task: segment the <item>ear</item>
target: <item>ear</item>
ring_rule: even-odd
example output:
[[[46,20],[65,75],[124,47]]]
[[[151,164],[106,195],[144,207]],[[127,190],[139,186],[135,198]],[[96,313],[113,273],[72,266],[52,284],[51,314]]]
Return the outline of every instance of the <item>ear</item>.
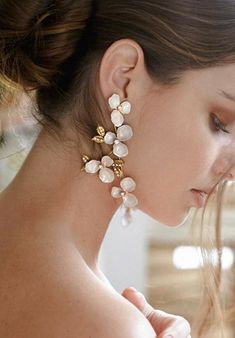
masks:
[[[149,77],[146,70],[144,60],[144,54],[142,48],[134,41],[130,39],[122,39],[113,43],[106,51],[102,59],[100,66],[99,73],[100,89],[106,101],[114,93],[118,94],[122,99],[127,98],[134,101],[137,95],[139,100],[141,96],[145,95],[145,91],[149,83]]]

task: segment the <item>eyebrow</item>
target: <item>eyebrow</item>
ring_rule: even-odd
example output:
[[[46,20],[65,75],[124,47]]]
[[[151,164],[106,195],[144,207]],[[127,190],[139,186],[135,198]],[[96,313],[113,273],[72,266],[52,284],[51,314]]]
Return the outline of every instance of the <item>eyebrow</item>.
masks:
[[[226,91],[221,90],[220,92],[220,96],[221,95],[230,100],[234,102],[235,102],[235,96],[234,96],[230,94],[225,92]]]

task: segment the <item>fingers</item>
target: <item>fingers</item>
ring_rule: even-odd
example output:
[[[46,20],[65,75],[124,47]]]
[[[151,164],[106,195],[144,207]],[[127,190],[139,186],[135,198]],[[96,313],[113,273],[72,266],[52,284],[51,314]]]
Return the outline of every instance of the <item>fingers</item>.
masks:
[[[173,315],[165,312],[161,310],[157,310],[153,308],[150,304],[148,304],[143,294],[140,293],[136,290],[132,288],[128,288],[123,291],[122,295],[140,310],[145,316],[147,318],[157,334],[159,338],[164,338],[168,336],[174,338],[191,338],[191,328],[189,323],[186,319],[181,316]]]
[[[140,310],[145,316],[147,318],[151,315],[154,310],[154,308],[149,304],[147,302],[143,294],[133,290],[132,288],[128,288],[123,291],[122,295]]]
[[[168,335],[173,337],[171,338],[191,338],[190,334],[191,332],[191,328],[189,323],[186,319],[181,316],[178,316],[165,313],[164,312],[159,310],[155,310],[156,314],[155,317],[156,321],[160,321],[161,323],[161,328],[160,332],[161,332],[158,338],[163,338],[167,336]],[[160,311],[160,316],[159,314]]]
[[[172,330],[173,330],[177,333],[176,337],[186,337],[190,336],[191,330],[191,328],[189,322],[184,318],[180,316],[176,316],[176,318],[173,325]]]

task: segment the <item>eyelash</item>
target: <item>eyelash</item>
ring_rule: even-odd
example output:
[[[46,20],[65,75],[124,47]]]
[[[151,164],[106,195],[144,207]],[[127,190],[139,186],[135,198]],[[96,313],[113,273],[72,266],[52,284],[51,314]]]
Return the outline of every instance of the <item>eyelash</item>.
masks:
[[[213,112],[212,114],[212,119],[213,123],[217,130],[217,131],[221,131],[225,133],[229,133],[227,134],[231,133],[226,129],[226,127],[218,118]]]
[[[3,148],[6,144],[6,136],[4,131],[3,129],[0,133],[0,148]]]

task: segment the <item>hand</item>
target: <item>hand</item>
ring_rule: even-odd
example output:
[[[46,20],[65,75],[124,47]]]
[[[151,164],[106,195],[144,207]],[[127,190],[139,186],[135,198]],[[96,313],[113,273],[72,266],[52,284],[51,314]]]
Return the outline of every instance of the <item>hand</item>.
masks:
[[[163,311],[154,309],[150,304],[148,304],[143,294],[139,292],[135,289],[131,287],[126,289],[122,292],[122,295],[140,310],[145,316],[149,321],[156,333],[158,338],[191,338],[190,332],[191,332],[190,324],[187,320],[180,316],[169,314]]]

